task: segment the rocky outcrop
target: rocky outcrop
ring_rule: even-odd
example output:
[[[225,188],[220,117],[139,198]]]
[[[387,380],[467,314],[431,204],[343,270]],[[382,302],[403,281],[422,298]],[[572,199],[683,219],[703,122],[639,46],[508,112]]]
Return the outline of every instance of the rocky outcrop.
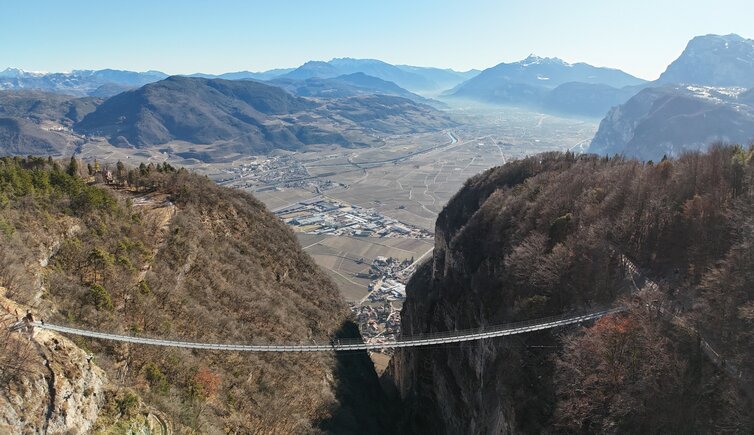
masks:
[[[385,378],[394,384],[408,411],[403,427],[406,433],[513,433],[517,431],[537,431],[536,425],[528,426],[542,410],[536,403],[553,394],[552,387],[541,381],[550,370],[548,359],[526,351],[518,338],[502,339],[471,342],[445,347],[433,347],[399,350],[392,359]],[[518,319],[513,311],[515,292],[506,292],[500,259],[510,242],[503,240],[505,229],[495,227],[482,210],[492,208],[497,192],[520,184],[549,164],[530,160],[492,170],[471,179],[440,214],[436,226],[435,250],[432,261],[423,264],[409,282],[407,298],[402,314],[404,333],[410,336],[421,333],[462,329],[510,322]],[[552,345],[553,337],[546,332],[527,336],[526,341],[534,345]]]
[[[93,426],[105,402],[105,391],[109,384],[108,378],[103,370],[93,363],[91,356],[64,337],[49,331],[34,331],[30,340],[26,333],[15,333],[7,337],[8,340],[18,340],[20,346],[27,346],[28,352],[23,353],[25,357],[16,373],[7,384],[0,388],[0,433],[34,434],[39,433],[59,434],[78,433],[88,433]],[[16,307],[5,298],[3,302],[3,307]]]

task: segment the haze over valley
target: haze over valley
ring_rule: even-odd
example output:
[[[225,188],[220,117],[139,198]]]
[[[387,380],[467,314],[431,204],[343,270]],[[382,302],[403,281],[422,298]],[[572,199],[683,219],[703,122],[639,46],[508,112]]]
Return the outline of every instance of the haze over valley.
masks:
[[[430,12],[415,5],[391,5],[390,32],[373,26],[388,19],[375,5],[326,7],[321,11],[273,4],[212,9],[186,4],[164,16],[166,29],[136,26],[127,41],[117,30],[98,41],[60,33],[60,41],[88,41],[70,59],[89,49],[110,62],[108,43],[124,57],[111,67],[90,60],[66,71],[39,72],[37,59],[9,49],[0,81],[0,433],[333,433],[398,434],[637,433],[748,433],[754,425],[754,270],[751,266],[754,206],[754,41],[747,34],[688,34],[679,17],[667,31],[676,39],[593,38],[609,18],[625,33],[628,19],[607,6],[553,6],[534,15],[530,5],[439,5]],[[165,4],[76,9],[96,29],[105,15],[145,24]],[[508,36],[490,58],[488,37],[535,16],[542,21],[542,34]],[[69,65],[32,37],[27,41],[54,66]],[[426,48],[414,65],[405,54],[418,44]],[[566,31],[545,30],[570,17],[574,24]],[[656,53],[669,53],[670,40],[678,50],[657,65]],[[595,26],[588,45],[583,32],[590,18]],[[463,61],[476,52],[488,67]],[[319,47],[324,34],[333,46]],[[580,46],[587,62],[573,55]],[[530,53],[546,46],[547,56]]]

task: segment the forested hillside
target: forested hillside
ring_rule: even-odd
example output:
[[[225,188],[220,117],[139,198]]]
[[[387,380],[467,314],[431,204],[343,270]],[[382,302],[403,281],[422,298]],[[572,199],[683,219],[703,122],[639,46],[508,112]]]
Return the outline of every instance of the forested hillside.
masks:
[[[74,160],[62,164],[46,159],[4,158],[0,162],[0,284],[3,288],[4,306],[30,307],[37,318],[98,330],[217,342],[324,342],[338,334],[359,334],[348,326],[348,312],[335,286],[300,249],[291,231],[248,194],[216,186],[211,180],[163,165],[129,169],[119,164],[111,168],[113,181],[105,188],[106,170]],[[382,427],[374,420],[381,408],[364,406],[363,400],[381,401],[376,376],[365,353],[340,359],[331,354],[305,355],[198,352],[75,339],[75,346],[93,354],[95,365],[104,369],[105,385],[92,406],[97,419],[91,427],[118,432],[137,425],[141,415],[160,414],[177,430],[204,433],[302,433],[327,428],[346,430],[358,421],[370,421],[375,431]],[[24,354],[26,360],[7,362],[0,369],[9,380],[0,403],[0,420],[15,430],[40,430],[68,407],[81,404],[64,402],[56,387],[69,378],[81,377],[64,360],[44,370],[40,354],[52,361],[61,352],[57,344],[68,340],[45,333],[28,345],[15,341],[20,347],[37,346]],[[39,375],[51,382],[33,400],[53,403],[46,415],[20,411],[18,399]],[[28,415],[25,422],[13,422],[12,414]],[[61,423],[62,431],[73,429]]]
[[[629,311],[587,326],[465,344],[454,347],[398,350],[389,372],[409,411],[403,426],[406,432],[488,433],[547,432],[586,433],[693,433],[748,432],[754,425],[751,391],[754,348],[754,267],[754,148],[714,147],[706,154],[693,153],[654,164],[625,159],[552,153],[535,156],[498,167],[470,179],[438,217],[433,260],[423,265],[410,281],[402,315],[405,334],[478,327],[614,305],[628,306]],[[719,354],[719,359],[710,359],[700,343],[709,343]]]

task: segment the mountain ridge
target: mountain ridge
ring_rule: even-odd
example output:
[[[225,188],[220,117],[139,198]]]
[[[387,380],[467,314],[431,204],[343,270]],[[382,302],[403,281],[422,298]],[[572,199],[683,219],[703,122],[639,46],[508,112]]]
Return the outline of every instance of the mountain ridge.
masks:
[[[622,154],[647,160],[658,160],[664,156],[677,156],[686,151],[703,149],[715,142],[747,144],[754,136],[754,106],[747,102],[747,93],[739,89],[676,85],[644,89],[625,103],[612,109],[602,121],[589,147],[589,151],[603,155]]]
[[[358,72],[327,78],[313,77],[301,80],[281,78],[271,79],[268,83],[282,88],[297,96],[306,97],[325,98],[329,99],[371,94],[380,94],[397,96],[409,99],[423,104],[434,105],[443,105],[438,101],[429,99],[409,91],[392,82],[368,75],[362,72]]]
[[[482,71],[474,77],[465,81],[443,94],[446,98],[467,99],[489,103],[527,107],[541,110],[590,116],[601,116],[611,107],[624,101],[632,95],[634,87],[642,86],[647,82],[617,69],[597,67],[584,63],[569,63],[557,58],[540,57],[532,54],[525,59],[510,63],[502,63]]]
[[[21,310],[32,309],[35,317],[59,324],[174,338],[244,342],[305,341],[360,336],[335,285],[302,249],[292,231],[255,198],[241,190],[220,187],[207,178],[167,165],[113,168],[117,188],[88,180],[85,161],[60,162],[40,157],[18,158],[4,157],[0,159],[0,216],[2,248],[0,255],[0,292]],[[162,425],[175,432],[223,433],[230,427],[241,433],[319,433],[324,428],[345,433],[356,431],[357,422],[367,422],[366,433],[388,433],[391,422],[383,417],[385,403],[368,354],[270,355],[200,352],[132,345],[114,346],[96,339],[56,340],[57,334],[37,330],[33,338],[6,330],[14,310],[0,307],[2,363],[0,367],[0,429],[5,433],[42,432],[59,433],[149,431],[148,414],[158,414]],[[27,352],[7,353],[13,343]]]
[[[474,74],[473,70],[465,73],[460,73],[452,70],[426,67],[418,67],[403,65],[394,65],[375,59],[334,58],[328,61],[309,61],[289,73],[278,77],[302,80],[313,78],[320,78],[325,79],[355,73],[361,73],[394,83],[401,87],[415,92],[438,91],[445,89],[459,83],[470,75]]]
[[[453,120],[432,107],[400,97],[367,93],[329,100],[314,100],[293,96],[281,88],[253,80],[236,80],[208,79],[173,76],[167,79],[119,94],[106,100],[72,126],[75,132],[91,136],[104,136],[115,146],[140,148],[162,146],[177,141],[191,144],[188,150],[173,149],[169,146],[162,148],[180,155],[198,157],[206,161],[215,161],[229,155],[268,153],[275,149],[296,150],[312,145],[359,147],[375,144],[374,133],[405,133],[438,130],[455,124]]]
[[[720,87],[742,87],[749,88],[754,87],[754,40],[744,38],[736,34],[721,35],[709,34],[695,37],[689,41],[686,47],[677,59],[673,61],[661,75],[657,82],[661,84],[693,84]]]
[[[667,68],[657,80],[646,84],[634,95],[612,108],[602,120],[589,148],[591,152],[610,155],[617,153],[644,159],[659,159],[666,155],[677,156],[685,151],[703,149],[717,141],[748,144],[754,137],[754,41],[735,34],[721,35],[710,34],[693,37],[683,51]]]
[[[401,427],[405,433],[618,433],[717,432],[726,427],[744,431],[754,422],[751,402],[738,383],[751,385],[753,379],[728,377],[703,357],[698,336],[662,319],[658,305],[712,337],[729,336],[718,349],[736,367],[750,366],[754,340],[747,332],[750,318],[723,314],[743,304],[753,304],[751,292],[744,291],[754,278],[741,269],[752,250],[752,148],[715,147],[705,154],[694,153],[652,165],[620,157],[546,153],[510,162],[472,177],[447,204],[437,219],[433,257],[421,265],[408,283],[401,316],[404,334],[413,335],[523,321],[614,304],[629,307],[627,312],[575,328],[438,348],[397,349],[383,380],[396,389],[406,411]],[[656,290],[627,275],[624,255],[661,283]]]
[[[66,73],[50,73],[28,72],[15,68],[8,68],[0,73],[0,90],[20,90],[25,89],[52,92],[80,97],[85,96],[110,96],[123,90],[137,87],[166,78],[167,74],[157,71],[136,72],[132,71],[108,69],[98,70],[76,70]],[[114,93],[101,92],[112,87]]]

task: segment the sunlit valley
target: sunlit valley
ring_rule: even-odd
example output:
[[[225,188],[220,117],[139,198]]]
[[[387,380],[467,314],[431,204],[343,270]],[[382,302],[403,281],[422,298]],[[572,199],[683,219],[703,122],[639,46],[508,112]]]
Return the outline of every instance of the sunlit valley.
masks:
[[[297,66],[249,56],[248,71],[214,66],[175,50],[150,59],[148,70],[100,68],[94,58],[67,72],[47,48],[29,40],[39,59],[8,50],[0,84],[0,434],[354,433],[387,434],[648,433],[751,433],[754,423],[754,51],[752,35],[691,33],[673,28],[686,39],[648,78],[572,58],[511,55],[540,47],[538,39],[519,38],[492,60],[480,43],[477,68],[359,58],[333,40],[327,51],[301,49]],[[292,48],[280,32],[237,28],[238,35],[254,35],[259,54],[278,43],[281,53]],[[269,6],[270,20],[307,18],[290,6]],[[600,44],[583,46],[568,41],[562,51],[598,57]],[[208,30],[203,53],[217,53],[223,29]],[[205,14],[238,22],[224,12],[186,4],[187,14]],[[50,73],[24,70],[47,56]],[[358,10],[338,11],[370,28]],[[626,49],[626,70],[642,70]],[[468,6],[481,21],[488,5]],[[172,18],[165,25],[180,33],[188,30]],[[329,33],[321,28],[310,36],[316,40]],[[145,26],[146,35],[169,32]],[[446,17],[454,6],[432,12]],[[20,19],[31,12],[16,6]]]

